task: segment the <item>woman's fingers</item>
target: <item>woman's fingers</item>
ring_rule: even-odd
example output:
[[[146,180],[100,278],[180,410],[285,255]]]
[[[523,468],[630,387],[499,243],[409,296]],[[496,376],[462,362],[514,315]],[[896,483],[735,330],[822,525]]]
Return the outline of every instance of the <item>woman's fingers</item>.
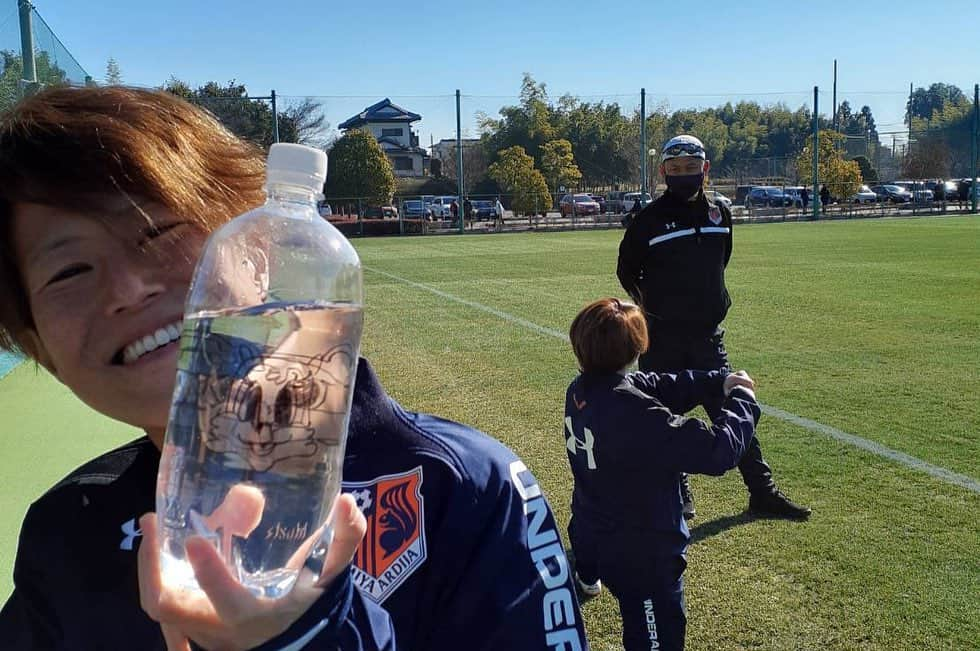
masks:
[[[178,630],[168,625],[162,624],[161,628],[168,651],[191,651],[190,645],[185,635]]]
[[[219,618],[225,621],[233,621],[253,610],[256,597],[233,576],[216,548],[207,540],[198,536],[193,536],[186,541],[185,546],[188,561],[193,568],[198,584],[207,597]]]
[[[333,518],[334,535],[329,547],[323,569],[317,585],[323,587],[328,586],[351,562],[366,532],[366,521],[351,494],[341,494],[335,503]]]
[[[138,552],[138,576],[141,607],[154,621],[159,621],[159,609],[161,590],[160,572],[155,513],[143,514],[139,521],[142,539]]]

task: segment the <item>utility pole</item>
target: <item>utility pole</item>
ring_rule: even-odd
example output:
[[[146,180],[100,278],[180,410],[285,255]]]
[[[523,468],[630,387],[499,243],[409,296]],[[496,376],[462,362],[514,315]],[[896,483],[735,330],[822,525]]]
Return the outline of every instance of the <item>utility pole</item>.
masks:
[[[279,127],[279,119],[277,107],[276,93],[274,89],[271,92],[271,105],[273,121],[273,142],[278,143],[280,142]]]
[[[457,137],[457,149],[456,153],[457,161],[458,196],[459,234],[464,233],[465,219],[463,205],[464,200],[463,191],[464,186],[463,163],[463,155],[461,133],[461,116],[460,105],[461,97],[460,90],[456,88],[456,115]],[[422,204],[424,219],[424,200],[419,199]]]
[[[645,99],[645,88],[641,88],[641,105],[640,110],[641,114],[640,133],[641,131],[640,140],[641,186],[641,203],[644,195],[647,191],[647,162],[648,152],[647,154]]]
[[[812,143],[812,198],[813,202],[812,217],[816,221],[819,217],[819,209],[820,203],[818,187],[819,141],[818,100],[818,86],[814,86],[813,122],[812,129],[813,142]]]
[[[972,140],[972,156],[971,175],[972,177],[970,186],[971,190],[971,208],[972,212],[976,213],[978,209],[978,195],[980,195],[980,188],[978,188],[978,159],[980,156],[980,143],[978,143],[978,132],[980,132],[980,84],[975,84],[974,91],[974,114]]]
[[[912,128],[912,121],[913,117],[912,113],[913,91],[913,83],[910,82],[909,102],[908,119],[908,142],[906,148],[906,156],[911,157]]]
[[[37,84],[37,80],[34,45],[32,18],[33,6],[30,0],[18,0],[21,38],[22,69],[22,85],[29,87]]]
[[[838,110],[837,99],[837,60],[834,58],[833,75],[833,96],[832,103],[834,112],[833,115],[833,128],[835,133],[839,132]]]

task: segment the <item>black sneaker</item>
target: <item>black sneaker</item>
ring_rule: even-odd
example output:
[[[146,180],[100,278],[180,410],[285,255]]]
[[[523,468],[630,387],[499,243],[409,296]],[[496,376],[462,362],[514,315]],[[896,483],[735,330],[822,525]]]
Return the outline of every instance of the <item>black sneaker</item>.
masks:
[[[685,473],[681,473],[680,478],[680,484],[682,500],[683,504],[682,509],[682,513],[685,520],[691,520],[696,517],[696,512],[694,504],[694,500],[689,481],[689,476]]]
[[[806,506],[796,504],[778,489],[774,488],[770,491],[750,493],[749,510],[759,515],[792,519],[805,520],[811,515],[811,509]]]

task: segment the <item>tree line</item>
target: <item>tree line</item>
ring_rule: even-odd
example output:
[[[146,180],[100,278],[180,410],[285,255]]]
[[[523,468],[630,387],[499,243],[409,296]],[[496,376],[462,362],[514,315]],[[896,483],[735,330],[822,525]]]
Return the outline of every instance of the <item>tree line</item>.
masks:
[[[481,135],[477,146],[464,149],[464,179],[467,193],[510,193],[526,212],[534,211],[561,188],[609,189],[640,186],[640,111],[626,108],[615,102],[585,101],[568,94],[552,99],[545,84],[524,73],[517,104],[500,107],[497,116],[477,115]],[[911,178],[945,178],[969,175],[973,103],[960,88],[940,82],[913,90],[904,115],[913,139],[899,155],[882,140],[870,105],[855,110],[845,98],[834,116],[818,116],[821,180],[848,187],[856,183],[873,183],[896,172]],[[788,183],[809,181],[813,114],[808,106],[793,108],[781,102],[765,106],[749,100],[708,108],[671,110],[667,105],[654,106],[646,118],[647,141],[652,148],[679,133],[692,133],[704,141],[714,177],[744,182],[764,177],[778,177]],[[395,190],[394,175],[381,149],[353,131],[333,141],[320,104],[308,99],[278,111],[279,140],[319,146],[332,152],[327,190],[339,196],[389,197]],[[222,83],[211,81],[196,87],[173,77],[160,87],[206,108],[233,132],[265,148],[274,141],[271,103],[251,100],[246,85],[233,81]],[[0,78],[0,109],[7,109],[17,100],[22,67],[18,53],[3,51]],[[66,83],[65,74],[41,52],[37,62],[39,82],[46,84]],[[111,58],[107,64],[105,84],[123,83],[119,65]],[[455,156],[437,172],[455,178]],[[654,167],[659,159],[653,156],[648,163]]]

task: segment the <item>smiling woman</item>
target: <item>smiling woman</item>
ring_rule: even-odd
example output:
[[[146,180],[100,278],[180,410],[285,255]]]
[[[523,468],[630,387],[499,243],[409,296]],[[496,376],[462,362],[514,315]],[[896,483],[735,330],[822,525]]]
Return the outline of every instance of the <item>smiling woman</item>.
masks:
[[[191,535],[182,550],[208,600],[186,600],[162,586],[156,516],[137,517],[154,509],[163,438],[174,393],[184,303],[205,239],[217,226],[264,201],[262,154],[234,137],[206,112],[165,93],[115,87],[47,88],[0,117],[0,350],[23,351],[49,369],[70,391],[103,414],[146,430],[147,436],[95,458],[48,491],[27,511],[14,570],[15,591],[0,613],[0,636],[6,649],[186,648],[189,639],[206,648],[277,648],[393,650],[393,630],[404,649],[550,649],[552,635],[583,649],[587,643],[553,516],[532,475],[514,454],[486,435],[458,423],[407,411],[386,395],[368,362],[361,358],[349,393],[323,389],[329,384],[297,373],[296,350],[275,359],[233,357],[230,348],[216,352],[253,383],[221,383],[207,374],[182,379],[181,391],[221,391],[225,402],[206,424],[215,437],[188,456],[209,455],[235,439],[248,444],[249,473],[270,472],[269,451],[277,451],[276,462],[298,463],[313,410],[343,413],[334,400],[352,393],[343,477],[372,520],[371,533],[351,493],[336,499],[333,538],[320,571],[301,570],[291,591],[279,599],[259,599],[245,588],[206,539]],[[273,513],[265,523],[232,518],[238,533],[261,525],[259,541],[301,535],[296,522],[278,522]],[[237,291],[240,273],[255,292],[254,271],[242,269],[214,279],[220,291]],[[183,434],[202,427],[200,419],[174,420]],[[327,350],[299,351],[331,368]],[[550,544],[531,546],[534,531],[551,532]],[[396,517],[400,526],[394,541],[386,522]],[[38,432],[26,431],[15,440],[33,441]],[[182,464],[182,456],[168,453],[165,463]],[[308,496],[290,484],[299,503]],[[164,504],[160,520],[175,516]],[[263,312],[258,327],[270,328]],[[184,481],[175,489],[193,493]],[[60,436],[80,435],[73,427]]]
[[[0,177],[6,180],[0,188],[0,234],[11,232],[14,208],[17,204],[55,207],[76,206],[76,211],[51,208],[62,215],[106,218],[106,198],[111,196],[114,210],[136,209],[150,222],[148,215],[138,205],[150,201],[209,230],[241,211],[239,207],[261,204],[263,170],[260,155],[252,146],[234,137],[203,111],[187,111],[185,103],[167,93],[139,93],[114,86],[89,94],[68,88],[48,90],[44,102],[27,103],[9,113],[0,137]],[[21,285],[21,275],[14,266],[16,258],[8,237],[0,237],[0,284],[14,289],[0,294],[0,348],[18,347],[32,357],[39,357],[29,299]],[[51,129],[34,129],[26,139],[20,129],[27,124],[58,125]],[[95,116],[112,114],[111,128],[92,121]],[[59,274],[75,275],[80,269],[68,267],[58,270]],[[47,241],[48,249],[63,242]],[[67,236],[56,231],[59,240]]]
[[[180,322],[185,295],[206,233],[195,222],[178,218],[158,204],[131,205],[127,198],[106,199],[101,219],[57,207],[33,203],[16,204],[11,225],[14,259],[25,261],[20,271],[34,329],[33,356],[86,403],[108,416],[147,430],[152,438],[160,439],[167,422],[177,345],[158,345],[156,333]],[[151,370],[153,363],[170,372]]]

